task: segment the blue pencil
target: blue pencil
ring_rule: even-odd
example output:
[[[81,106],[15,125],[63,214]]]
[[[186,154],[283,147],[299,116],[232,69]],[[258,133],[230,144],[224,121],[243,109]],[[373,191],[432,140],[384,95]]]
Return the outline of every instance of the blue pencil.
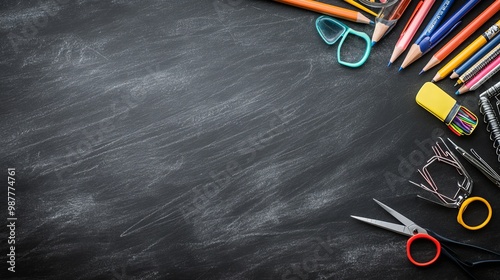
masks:
[[[418,48],[413,50],[411,48],[401,67],[404,68],[421,57],[430,50],[434,47],[457,27],[461,22],[460,20],[481,0],[469,0],[456,12],[448,19],[431,35],[424,37],[418,45]]]
[[[451,79],[455,79],[457,78],[478,61],[485,55],[500,43],[500,36],[496,36],[491,40],[470,58],[457,68],[455,69],[450,77]]]

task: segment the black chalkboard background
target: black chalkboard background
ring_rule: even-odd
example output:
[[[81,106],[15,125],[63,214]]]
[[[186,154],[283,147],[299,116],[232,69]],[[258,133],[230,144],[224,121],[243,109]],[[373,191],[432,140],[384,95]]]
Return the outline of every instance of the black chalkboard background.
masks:
[[[205,1],[75,1],[3,1],[0,5],[1,56],[0,60],[1,168],[1,279],[19,279],[468,279],[455,264],[443,257],[432,267],[418,268],[409,263],[405,254],[406,237],[354,221],[350,214],[394,221],[371,200],[377,198],[420,224],[449,237],[500,251],[500,190],[463,160],[475,182],[473,194],[490,200],[494,217],[486,228],[471,232],[456,224],[456,212],[415,198],[424,192],[407,181],[422,181],[416,170],[430,154],[430,145],[438,136],[449,137],[465,148],[474,148],[498,171],[499,166],[483,122],[470,137],[456,137],[438,120],[415,103],[415,95],[424,82],[431,80],[438,68],[417,76],[430,54],[398,73],[403,56],[390,69],[386,66],[395,43],[417,2],[413,1],[395,29],[373,48],[367,63],[358,69],[342,67],[336,61],[336,46],[327,46],[315,32],[314,22],[318,14],[270,1],[215,0]],[[7,170],[16,168],[15,199],[15,273],[8,271]],[[456,98],[478,116],[477,95],[498,81],[498,75],[474,92]],[[499,267],[489,266],[475,271],[480,279],[500,279]],[[465,18],[462,27],[489,5],[491,1],[483,1]],[[373,27],[344,21],[352,28],[372,34]],[[446,79],[437,84],[452,95],[454,82]],[[469,216],[481,216],[483,208],[471,206]],[[468,40],[468,44],[486,28],[486,24]],[[325,1],[346,7],[342,1]],[[465,1],[455,1],[454,10]],[[488,27],[499,18],[488,20]]]

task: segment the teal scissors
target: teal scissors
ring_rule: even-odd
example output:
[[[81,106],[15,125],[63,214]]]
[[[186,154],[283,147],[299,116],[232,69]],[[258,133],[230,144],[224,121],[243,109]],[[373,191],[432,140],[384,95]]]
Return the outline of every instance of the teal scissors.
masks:
[[[416,224],[412,221],[388,206],[375,199],[373,200],[404,225],[351,215],[351,217],[369,224],[410,237],[407,242],[406,249],[407,256],[411,263],[417,266],[427,266],[436,262],[442,252],[446,256],[454,262],[472,278],[476,279],[469,269],[481,264],[492,263],[500,263],[500,253],[492,251],[488,249],[477,246],[464,243],[446,238],[428,229],[425,229]],[[414,241],[419,239],[423,239],[431,241],[436,246],[436,252],[433,258],[429,260],[421,262],[415,260],[411,253],[411,247]],[[456,245],[489,254],[498,256],[498,259],[491,259],[476,261],[462,260],[450,247],[450,245]]]

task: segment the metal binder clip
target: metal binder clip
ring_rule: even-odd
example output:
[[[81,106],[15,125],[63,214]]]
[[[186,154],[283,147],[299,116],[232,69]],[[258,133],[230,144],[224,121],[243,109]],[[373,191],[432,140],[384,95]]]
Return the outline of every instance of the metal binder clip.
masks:
[[[462,148],[457,145],[448,138],[447,140],[455,147],[456,151],[460,154],[470,163],[474,166],[481,172],[491,181],[498,187],[500,188],[500,177],[488,163],[482,159],[476,151],[470,148],[472,155],[468,153]]]
[[[437,204],[450,208],[458,208],[459,210],[457,218],[457,222],[466,228],[472,230],[476,230],[482,228],[490,221],[492,214],[492,210],[490,204],[484,198],[478,197],[471,197],[473,183],[472,179],[458,159],[450,150],[442,138],[439,138],[440,142],[436,142],[436,145],[432,147],[434,154],[421,169],[417,170],[424,179],[428,185],[414,183],[412,180],[409,182],[425,190],[434,194],[437,199],[431,199],[418,195],[418,197]],[[428,169],[431,164],[444,163],[454,167],[462,178],[457,182],[458,188],[456,192],[452,197],[444,195],[439,189]],[[468,205],[474,201],[479,201],[485,204],[488,209],[488,216],[484,222],[476,226],[471,226],[466,224],[463,219],[463,214]]]

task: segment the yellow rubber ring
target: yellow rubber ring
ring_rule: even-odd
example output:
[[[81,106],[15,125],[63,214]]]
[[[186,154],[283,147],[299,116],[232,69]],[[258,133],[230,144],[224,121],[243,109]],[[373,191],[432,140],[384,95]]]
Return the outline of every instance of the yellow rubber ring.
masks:
[[[491,219],[492,215],[492,209],[488,201],[481,197],[469,197],[461,204],[457,217],[457,222],[461,225],[467,229],[472,230],[477,230],[482,228],[487,224],[488,224]],[[463,219],[463,214],[470,203],[474,202],[475,201],[479,201],[486,205],[486,206],[488,210],[488,215],[485,221],[479,225],[475,226],[470,226],[465,223]]]

